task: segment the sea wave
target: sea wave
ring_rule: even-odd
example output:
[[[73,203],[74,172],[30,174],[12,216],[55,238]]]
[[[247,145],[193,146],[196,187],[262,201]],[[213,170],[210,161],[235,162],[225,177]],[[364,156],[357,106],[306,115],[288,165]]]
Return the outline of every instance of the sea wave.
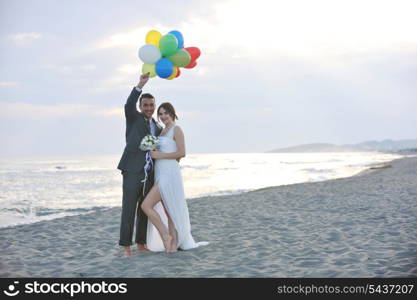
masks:
[[[0,214],[2,219],[0,226],[0,228],[4,228],[17,226],[22,225],[29,224],[61,218],[78,215],[82,215],[94,213],[98,211],[110,209],[112,207],[94,207],[90,209],[76,209],[62,210],[54,209],[40,208],[39,210],[35,209],[29,209],[25,210],[19,209],[6,209],[4,208],[0,210]]]
[[[198,170],[204,170],[210,168],[211,165],[180,165],[180,168],[183,169],[184,169],[188,168]]]

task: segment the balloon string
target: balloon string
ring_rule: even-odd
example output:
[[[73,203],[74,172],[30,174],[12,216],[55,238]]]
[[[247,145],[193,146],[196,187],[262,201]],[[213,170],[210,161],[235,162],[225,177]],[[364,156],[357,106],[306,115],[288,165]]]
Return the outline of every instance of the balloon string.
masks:
[[[144,168],[145,178],[140,182],[143,183],[144,183],[143,190],[143,196],[145,196],[146,184],[148,177],[148,172],[152,171],[153,163],[150,153],[150,151],[147,151],[146,154],[145,164]]]

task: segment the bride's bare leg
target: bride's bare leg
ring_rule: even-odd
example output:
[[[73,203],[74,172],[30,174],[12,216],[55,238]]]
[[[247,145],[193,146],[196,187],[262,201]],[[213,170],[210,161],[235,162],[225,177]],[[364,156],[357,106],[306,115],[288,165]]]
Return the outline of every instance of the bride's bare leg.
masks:
[[[143,201],[141,207],[144,212],[148,217],[148,218],[157,229],[161,236],[163,241],[166,252],[171,252],[171,246],[172,238],[162,221],[158,213],[154,209],[154,207],[161,199],[160,193],[158,185],[154,185],[149,192]]]
[[[172,238],[171,245],[171,252],[176,252],[177,250],[178,237],[177,234],[174,223],[173,222],[171,217],[167,210],[163,201],[161,201],[162,204],[168,219],[168,231]]]
[[[177,251],[177,247],[178,239],[176,230],[172,220],[168,214],[167,213],[168,217],[169,232],[172,238],[171,245],[171,252],[175,252]]]

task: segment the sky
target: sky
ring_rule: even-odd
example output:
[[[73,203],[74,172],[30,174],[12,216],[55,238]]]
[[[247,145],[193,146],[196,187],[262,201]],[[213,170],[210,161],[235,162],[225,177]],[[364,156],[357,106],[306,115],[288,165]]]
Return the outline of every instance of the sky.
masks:
[[[168,101],[173,104],[179,117],[177,124],[184,129],[187,153],[222,152],[262,152],[277,148],[309,143],[349,144],[370,140],[417,138],[417,22],[415,1],[331,0],[256,1],[236,0],[206,1],[108,1],[78,0],[68,1],[0,0],[0,156],[75,155],[122,154],[125,142],[123,106],[132,88],[138,81],[142,63],[138,57],[138,49],[145,44],[145,34],[154,28],[164,34],[177,29],[183,34],[185,47],[198,46],[202,53],[195,68],[183,70],[181,76],[174,80],[151,78],[143,91],[154,94],[157,104]]]

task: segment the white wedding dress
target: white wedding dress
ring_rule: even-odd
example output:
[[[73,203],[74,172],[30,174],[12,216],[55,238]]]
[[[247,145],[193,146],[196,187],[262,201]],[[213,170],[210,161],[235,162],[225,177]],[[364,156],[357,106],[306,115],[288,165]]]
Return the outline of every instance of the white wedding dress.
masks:
[[[206,242],[195,242],[191,234],[191,230],[188,207],[185,197],[181,173],[179,163],[174,159],[156,159],[154,167],[155,181],[154,185],[159,185],[160,194],[165,207],[173,222],[178,236],[177,248],[186,250],[209,244]],[[165,251],[161,236],[155,226],[148,220],[147,231],[147,238],[146,245],[149,250],[158,252]],[[177,151],[176,143],[174,139],[174,129],[176,125],[173,125],[164,136],[159,136],[159,151],[162,153],[172,153]],[[159,214],[167,229],[168,227],[168,221],[167,216],[161,202],[158,202],[154,208]]]

